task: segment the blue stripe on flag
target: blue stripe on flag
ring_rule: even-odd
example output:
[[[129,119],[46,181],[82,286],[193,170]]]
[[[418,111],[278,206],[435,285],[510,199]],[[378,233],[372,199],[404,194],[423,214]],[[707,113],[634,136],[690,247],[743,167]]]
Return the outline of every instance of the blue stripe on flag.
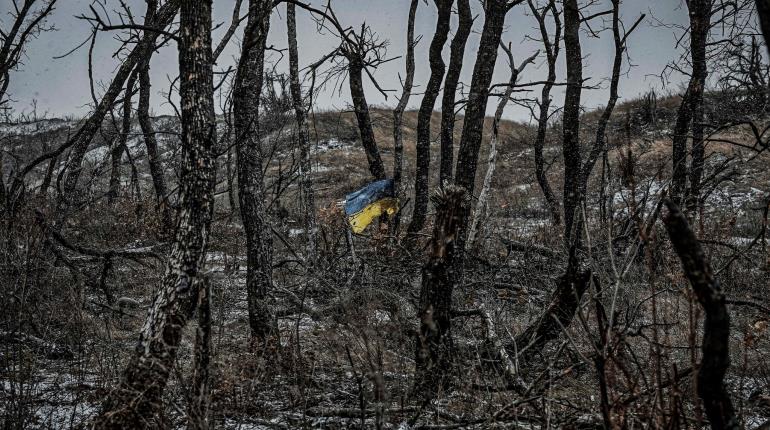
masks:
[[[381,199],[388,197],[394,197],[394,183],[392,179],[385,179],[370,183],[362,189],[346,195],[345,208],[345,214],[349,216],[361,211],[369,205]]]

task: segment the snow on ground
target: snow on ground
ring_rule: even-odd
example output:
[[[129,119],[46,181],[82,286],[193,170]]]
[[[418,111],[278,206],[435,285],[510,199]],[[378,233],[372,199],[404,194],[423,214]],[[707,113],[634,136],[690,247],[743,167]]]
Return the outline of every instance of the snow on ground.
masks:
[[[110,152],[110,148],[105,145],[91,149],[87,152],[84,157],[84,161],[88,163],[95,164],[99,164],[105,161]]]
[[[711,206],[714,208],[738,210],[741,215],[744,208],[751,204],[759,201],[764,197],[766,193],[752,186],[747,190],[740,190],[732,184],[729,185],[721,189],[716,190],[710,195],[706,201],[707,206]]]
[[[305,233],[305,229],[299,228],[290,228],[288,232],[288,236],[291,238],[297,237],[304,234]]]
[[[510,232],[510,236],[523,237],[531,236],[537,229],[552,224],[548,218],[523,218],[517,217],[507,219],[506,231]]]
[[[33,378],[23,384],[9,380],[0,380],[1,398],[5,398],[0,403],[0,413],[18,412],[20,407],[27,409],[21,412],[30,417],[26,428],[37,429],[76,428],[85,424],[98,410],[98,405],[90,403],[83,395],[92,390],[98,385],[98,377],[92,374],[74,375],[70,373],[50,371],[37,372]],[[12,399],[34,399],[34,401],[17,402]]]
[[[335,138],[329,138],[331,139],[322,140],[317,143],[313,148],[311,152],[312,154],[322,153],[334,150],[341,149],[345,149],[353,147],[355,145],[351,142],[341,141]]]
[[[313,174],[317,174],[329,172],[335,170],[332,167],[315,163],[314,162],[311,168]]]
[[[749,187],[749,189],[741,189],[732,183],[726,183],[709,195],[705,202],[705,206],[707,211],[731,209],[736,210],[740,213],[749,205],[760,201],[764,197],[766,193],[759,189],[754,187]],[[649,196],[645,202],[647,211],[653,210],[658,201],[658,197],[661,193],[662,188],[669,186],[669,181],[664,182],[657,180],[647,180],[637,185],[635,193],[635,199],[637,204],[641,203],[645,196]],[[614,193],[613,198],[613,204],[622,211],[632,200],[632,194],[630,189],[625,188]]]
[[[74,126],[75,122],[56,118],[57,119],[43,119],[31,122],[17,123],[0,123],[0,135],[32,135],[61,129]]]
[[[646,208],[649,210],[653,209],[657,203],[657,197],[660,193],[661,189],[668,184],[657,180],[649,180],[637,185],[633,194],[632,190],[625,188],[614,193],[612,201],[614,205],[625,206],[631,202],[633,197],[637,204],[641,203],[641,200],[646,196],[648,196],[646,204]]]

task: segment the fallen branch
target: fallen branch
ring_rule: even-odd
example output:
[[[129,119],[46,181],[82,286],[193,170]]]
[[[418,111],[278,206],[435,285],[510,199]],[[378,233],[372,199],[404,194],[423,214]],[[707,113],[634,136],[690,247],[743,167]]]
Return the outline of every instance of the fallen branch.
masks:
[[[591,281],[592,275],[590,270],[581,270],[576,258],[571,257],[565,274],[560,277],[556,290],[553,294],[549,305],[536,321],[526,328],[524,332],[515,337],[513,344],[505,345],[508,352],[515,355],[527,362],[536,352],[540,350],[550,341],[557,338],[562,331],[562,327],[568,327],[576,312],[581,300]]]
[[[656,386],[651,387],[637,394],[631,396],[620,402],[619,405],[623,407],[627,407],[641,398],[651,395],[657,394],[659,389],[666,388],[690,376],[694,372],[691,366],[677,373],[671,378],[663,382]]]
[[[481,318],[483,319],[487,333],[486,332],[487,337],[492,344],[494,350],[499,356],[502,362],[502,366],[507,380],[507,383],[526,391],[527,387],[523,381],[518,375],[518,371],[517,367],[510,357],[508,352],[496,333],[494,322],[487,311],[482,306],[479,310]]]
[[[76,244],[71,243],[65,238],[55,229],[50,227],[46,221],[41,211],[37,210],[35,212],[38,221],[54,240],[64,247],[70,250],[87,256],[96,257],[102,259],[109,259],[115,257],[129,259],[136,261],[143,258],[153,258],[163,262],[163,258],[158,254],[150,250],[144,249],[110,249],[102,250],[86,247]]]

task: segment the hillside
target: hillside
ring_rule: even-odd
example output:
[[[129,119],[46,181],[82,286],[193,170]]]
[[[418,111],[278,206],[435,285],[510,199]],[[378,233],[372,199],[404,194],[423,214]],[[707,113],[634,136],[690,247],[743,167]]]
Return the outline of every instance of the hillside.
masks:
[[[372,228],[349,243],[338,201],[370,180],[352,113],[325,111],[311,115],[312,163],[321,252],[314,278],[309,278],[300,253],[306,239],[297,197],[297,150],[289,116],[280,116],[262,143],[270,158],[266,183],[274,238],[275,291],[271,295],[282,337],[273,357],[248,347],[248,316],[245,289],[244,235],[235,204],[233,152],[226,137],[227,122],[221,117],[215,216],[206,266],[213,293],[213,405],[217,426],[228,428],[346,428],[362,402],[374,402],[377,390],[387,392],[389,421],[406,421],[411,410],[396,405],[409,391],[415,308],[424,247],[406,249],[384,231]],[[45,274],[61,291],[30,312],[46,324],[26,326],[32,337],[4,344],[0,377],[12,411],[27,414],[32,427],[80,426],[95,413],[99,400],[116,379],[144,318],[169,248],[159,232],[143,138],[137,124],[127,139],[131,160],[123,159],[121,197],[111,206],[104,200],[110,168],[109,125],[88,151],[85,162],[78,217],[71,218],[63,232],[70,246],[55,245],[61,257]],[[594,171],[587,211],[601,226],[590,230],[599,259],[615,259],[631,268],[618,295],[619,333],[629,350],[645,351],[653,345],[670,350],[668,366],[690,362],[694,328],[684,316],[693,309],[676,262],[665,244],[657,241],[656,276],[646,278],[642,255],[628,260],[637,217],[644,219],[653,212],[670,173],[670,110],[677,102],[663,99],[658,122],[625,126],[628,117],[639,113],[639,100],[619,105],[613,118],[609,142],[607,181],[602,188],[602,166]],[[488,218],[467,270],[467,283],[455,294],[459,309],[491,309],[500,336],[512,337],[535,320],[546,303],[564,263],[560,228],[552,225],[533,171],[532,127],[507,121],[500,126],[501,138]],[[730,299],[764,303],[765,270],[755,263],[766,256],[756,246],[769,177],[768,156],[721,141],[708,144],[705,177],[714,177],[698,221],[714,266],[731,274],[722,284]],[[573,425],[595,407],[592,373],[582,356],[592,354],[591,321],[569,327],[567,340],[548,348],[542,362],[529,369],[526,378],[534,385],[544,375],[562,382],[548,397],[559,403],[561,426]],[[450,422],[463,423],[463,417],[496,414],[510,402],[503,368],[482,366],[489,327],[471,317],[454,328],[460,358],[467,364],[467,394],[449,396],[438,410]],[[762,325],[768,316],[749,307],[736,312],[734,324],[743,328],[734,345],[735,362],[743,364],[727,380],[746,400],[745,417],[758,423],[764,413],[755,399],[769,385],[765,358],[770,345]],[[11,171],[41,152],[54,148],[76,129],[77,121],[54,119],[0,126],[4,151],[15,155],[4,158],[3,171]],[[615,369],[631,394],[615,394],[638,414],[650,405],[641,375],[660,365],[645,355],[630,369]],[[169,188],[177,186],[179,122],[173,117],[154,118]],[[372,113],[377,141],[389,171],[392,165],[391,111],[376,108]],[[558,124],[552,127],[545,152],[550,182],[560,195],[562,167]],[[405,113],[405,171],[409,197],[413,172],[416,112]],[[146,259],[116,258],[106,270],[104,260],[77,253],[78,247],[153,253]],[[35,225],[34,209],[51,214],[55,207],[44,197],[32,196],[21,220],[25,230]],[[750,145],[752,135],[743,127],[713,137]],[[180,372],[191,363],[192,343],[184,341],[179,357]],[[657,297],[656,324],[633,313],[649,309],[650,298]],[[584,115],[583,141],[591,141],[595,111]],[[184,396],[185,383],[181,373],[172,382],[171,394]],[[31,196],[42,180],[43,168],[28,178]],[[24,369],[6,366],[9,357],[27,356]],[[486,142],[481,148],[479,182],[486,168]],[[660,329],[658,344],[648,344],[652,326]],[[596,268],[611,280],[617,267]],[[438,165],[438,146],[432,145],[432,166]],[[692,389],[685,377],[677,388],[685,393]],[[169,418],[180,424],[184,417],[171,409]],[[536,413],[538,405],[523,408],[521,413]],[[753,336],[750,349],[740,336]],[[432,126],[437,130],[440,115],[435,113]],[[438,169],[431,168],[434,188]],[[610,240],[602,226],[614,230]],[[461,119],[454,133],[459,141]],[[23,389],[23,397],[9,394]],[[406,221],[412,208],[404,207]]]

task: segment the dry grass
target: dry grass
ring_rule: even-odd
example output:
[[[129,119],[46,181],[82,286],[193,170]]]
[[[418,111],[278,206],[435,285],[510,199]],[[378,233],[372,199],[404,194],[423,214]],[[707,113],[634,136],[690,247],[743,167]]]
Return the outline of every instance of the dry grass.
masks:
[[[293,256],[304,249],[303,235],[291,231],[301,226],[295,182],[274,199],[276,236],[274,303],[281,339],[273,350],[255,350],[250,346],[244,283],[245,272],[244,239],[238,217],[220,194],[206,267],[213,289],[212,417],[216,428],[374,428],[376,416],[360,417],[360,410],[373,411],[383,402],[383,428],[394,428],[417,413],[410,393],[413,371],[415,317],[422,255],[420,247],[410,251],[375,227],[354,239],[355,259],[346,242],[343,218],[335,203],[370,179],[364,154],[356,142],[355,120],[351,113],[316,112],[310,134],[319,148],[331,138],[353,144],[313,153],[318,209],[320,258],[312,274]],[[588,260],[603,290],[587,293],[575,321],[531,363],[520,363],[519,376],[532,390],[526,393],[508,388],[503,370],[484,352],[488,342],[482,322],[475,318],[457,318],[453,328],[456,348],[456,386],[423,412],[418,424],[478,428],[533,425],[570,428],[599,423],[597,374],[592,360],[597,339],[597,302],[609,312],[615,296],[615,329],[609,334],[615,343],[606,372],[615,421],[628,428],[701,427],[691,378],[677,376],[698,361],[701,315],[662,228],[655,228],[649,246],[637,256],[629,257],[636,233],[628,200],[612,199],[612,222],[601,224],[596,203],[600,184],[596,179],[590,184],[589,239],[594,246]],[[52,202],[32,200],[10,232],[19,250],[6,257],[1,280],[18,294],[3,296],[4,324],[69,347],[76,355],[72,361],[53,360],[20,342],[0,345],[0,377],[3,389],[2,424],[8,428],[83,427],[105,393],[115,383],[131,349],[164,266],[159,261],[115,261],[106,285],[118,296],[136,301],[107,307],[99,284],[104,262],[58,248],[62,256],[57,258],[34,221],[33,208],[47,209]],[[495,324],[498,336],[507,340],[524,330],[544,309],[565,262],[560,228],[549,223],[532,165],[531,127],[504,121],[490,210],[482,237],[469,254],[465,283],[458,287],[454,302],[457,309],[486,308]],[[749,153],[721,142],[708,145],[711,169],[723,158],[735,156],[736,175],[719,185],[717,195],[729,195],[733,204],[707,200],[707,212],[695,222],[712,263],[729,298],[766,304],[767,251],[759,243],[749,249],[747,241],[761,230],[760,195],[752,194],[751,187],[767,191],[767,155],[745,162]],[[732,368],[726,380],[744,422],[758,424],[768,417],[760,401],[770,385],[768,315],[755,307],[736,304],[732,310]],[[127,196],[112,208],[98,199],[81,209],[64,231],[70,241],[96,248],[128,248],[157,244],[159,223],[151,201],[136,201]],[[634,135],[631,146],[639,161],[634,178],[638,184],[664,183],[670,171],[670,141],[660,133]],[[173,425],[182,425],[194,327],[188,327],[166,399],[165,412]],[[374,108],[375,135],[389,171],[392,164],[391,111]],[[551,182],[559,196],[562,168],[557,129],[551,130],[546,151]],[[416,111],[405,113],[405,182],[412,183]],[[618,176],[620,155],[614,146],[608,156],[614,177],[607,185],[606,195],[627,197],[632,192]],[[507,252],[503,238],[552,248],[558,258],[544,258],[536,252]],[[285,151],[279,161],[288,179],[293,151]],[[273,185],[279,170],[277,157],[267,172]],[[745,129],[719,136],[747,141]],[[486,168],[486,139],[480,155],[479,178]],[[624,138],[613,128],[610,143],[622,143]],[[438,144],[433,145],[432,166],[438,167]],[[640,186],[634,198],[640,202],[646,191]],[[633,107],[633,103],[619,106],[619,115]],[[661,100],[661,104],[673,109],[677,101]],[[431,125],[438,131],[439,114],[434,114]],[[591,129],[586,125],[584,141],[590,141]],[[454,136],[460,140],[461,117]],[[435,185],[438,168],[430,169]]]

